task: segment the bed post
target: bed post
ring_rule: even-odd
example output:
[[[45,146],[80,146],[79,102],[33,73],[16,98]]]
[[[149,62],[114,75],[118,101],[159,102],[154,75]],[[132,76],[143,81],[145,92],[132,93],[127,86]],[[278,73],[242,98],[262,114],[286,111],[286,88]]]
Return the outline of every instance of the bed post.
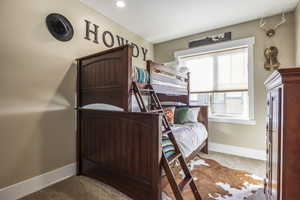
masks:
[[[80,124],[81,120],[80,111],[79,109],[81,104],[80,91],[80,74],[81,67],[80,69],[81,64],[81,60],[77,60],[77,68],[76,73],[77,71],[76,78],[76,101],[75,106],[76,104],[75,110],[75,114],[76,132],[76,151],[77,169],[76,174],[79,175],[81,175],[81,163],[82,165],[81,158],[81,145],[80,147],[81,142],[80,129],[81,129]]]
[[[127,55],[128,55],[126,60],[124,61],[123,65],[126,66],[127,70],[127,74],[125,77],[125,81],[124,86],[128,85],[127,86],[122,89],[123,91],[123,103],[125,106],[125,111],[130,112],[132,112],[132,99],[131,90],[133,78],[132,75],[132,62],[133,52],[133,48],[132,46],[128,46],[128,47],[124,49],[127,51]]]
[[[187,105],[190,106],[190,72],[188,72],[187,75],[187,88],[188,92],[187,97]]]
[[[149,76],[151,75],[151,72],[150,74],[151,70],[151,65],[152,61],[151,60],[147,60],[146,63],[146,68],[149,74]],[[150,77],[149,78],[149,82],[150,81]]]
[[[148,84],[151,84],[151,68],[153,64],[153,61],[149,60],[147,60],[146,63],[146,69],[149,74],[149,77]],[[151,108],[152,106],[151,98],[149,96],[148,101]]]

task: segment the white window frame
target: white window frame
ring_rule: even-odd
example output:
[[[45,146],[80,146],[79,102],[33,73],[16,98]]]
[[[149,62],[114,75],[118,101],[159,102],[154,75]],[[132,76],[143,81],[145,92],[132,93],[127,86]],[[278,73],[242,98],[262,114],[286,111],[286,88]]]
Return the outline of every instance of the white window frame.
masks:
[[[175,55],[176,60],[180,62],[180,59],[189,56],[195,55],[204,54],[233,49],[235,48],[246,47],[248,48],[248,84],[249,106],[249,119],[232,118],[226,117],[209,117],[209,121],[227,123],[233,123],[251,125],[256,125],[254,110],[255,110],[254,93],[254,53],[255,37],[250,37],[248,38],[218,43],[199,47],[178,51],[174,52],[174,57]]]

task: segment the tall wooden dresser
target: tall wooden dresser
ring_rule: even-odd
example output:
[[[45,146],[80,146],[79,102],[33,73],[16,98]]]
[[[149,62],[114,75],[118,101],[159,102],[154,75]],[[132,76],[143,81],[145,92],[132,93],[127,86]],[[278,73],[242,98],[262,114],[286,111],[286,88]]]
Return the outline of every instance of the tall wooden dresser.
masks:
[[[300,200],[300,68],[287,68],[276,71],[266,80],[265,84],[268,92],[267,99],[267,172],[265,182],[265,192],[267,200]]]

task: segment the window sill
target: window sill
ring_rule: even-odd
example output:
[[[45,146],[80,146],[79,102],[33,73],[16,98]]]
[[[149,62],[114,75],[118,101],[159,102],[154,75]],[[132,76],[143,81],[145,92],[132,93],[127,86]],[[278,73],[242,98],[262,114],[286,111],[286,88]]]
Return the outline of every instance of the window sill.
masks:
[[[230,118],[220,117],[209,117],[209,122],[213,122],[226,123],[238,124],[251,125],[256,125],[256,121],[255,120],[245,119]]]

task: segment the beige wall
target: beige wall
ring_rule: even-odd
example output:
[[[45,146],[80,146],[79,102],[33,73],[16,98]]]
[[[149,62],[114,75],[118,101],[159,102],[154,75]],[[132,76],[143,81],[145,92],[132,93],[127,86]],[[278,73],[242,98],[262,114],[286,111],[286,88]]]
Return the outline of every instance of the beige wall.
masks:
[[[297,67],[298,66],[300,65],[300,3],[299,3],[295,11],[295,45],[296,43],[295,47],[296,63]]]
[[[0,56],[1,64],[0,81],[1,85],[0,112],[0,188],[7,186],[74,162],[75,158],[74,105],[75,73],[73,63],[75,58],[97,52],[105,49],[103,43],[95,44],[84,39],[85,27],[84,18],[99,25],[99,31],[107,30],[125,37],[135,43],[149,49],[148,59],[153,57],[153,46],[141,38],[109,20],[95,11],[86,7],[77,0],[27,0],[23,1],[13,0],[2,0],[0,8],[0,30],[1,34],[0,41]],[[57,12],[66,16],[72,23],[76,33],[72,41],[63,43],[54,39],[47,30],[45,23],[45,17],[51,12]],[[133,60],[139,66],[144,64],[142,57]]]
[[[258,28],[259,21],[258,20],[219,29],[174,40],[157,44],[154,45],[155,59],[158,62],[166,62],[174,59],[173,55],[174,51],[186,49],[188,48],[188,41],[194,39],[205,36],[231,31],[234,40],[253,36],[256,38],[254,59],[255,105],[255,113],[256,125],[247,125],[219,123],[210,123],[209,127],[210,137],[210,141],[212,142],[249,148],[260,150],[265,150],[265,121],[266,115],[265,110],[266,94],[264,86],[264,81],[270,73],[263,68],[264,64],[264,57],[263,53],[265,48],[274,45],[278,47],[280,52],[279,59],[283,67],[293,65],[295,64],[294,47],[294,13],[289,13],[287,17],[288,18],[288,22],[279,28],[274,38],[268,39],[263,31]],[[267,19],[268,24],[275,24],[280,20],[280,16],[275,16]]]

